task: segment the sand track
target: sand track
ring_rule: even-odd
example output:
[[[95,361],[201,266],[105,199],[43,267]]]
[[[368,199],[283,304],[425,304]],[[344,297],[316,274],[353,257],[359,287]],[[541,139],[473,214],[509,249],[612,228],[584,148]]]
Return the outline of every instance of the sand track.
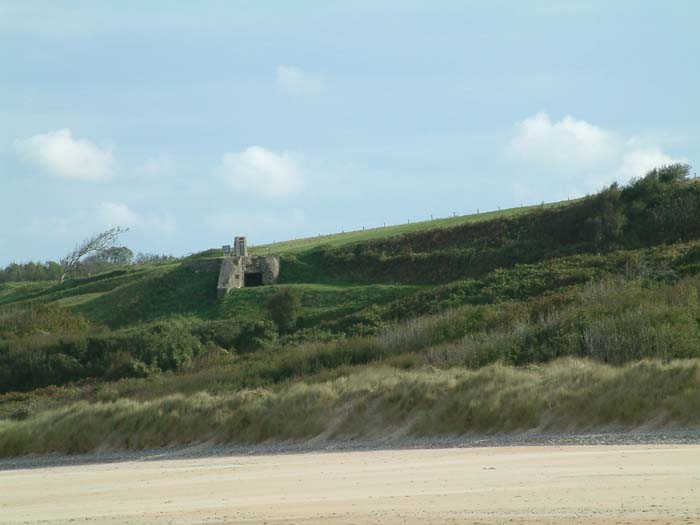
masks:
[[[172,459],[0,471],[0,523],[143,523],[166,524],[241,523],[298,524],[503,523],[571,524],[578,523],[700,523],[700,445],[648,445],[640,446],[539,446],[460,449],[392,450]]]

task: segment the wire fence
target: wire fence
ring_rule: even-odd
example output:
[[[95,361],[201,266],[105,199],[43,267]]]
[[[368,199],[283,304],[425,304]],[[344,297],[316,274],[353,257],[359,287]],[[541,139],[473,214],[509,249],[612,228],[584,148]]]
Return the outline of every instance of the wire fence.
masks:
[[[514,208],[502,208],[498,206],[494,209],[486,211],[477,208],[474,212],[467,214],[459,214],[454,210],[450,216],[437,216],[433,214],[429,214],[424,218],[415,221],[408,217],[405,224],[391,224],[387,226],[386,220],[379,226],[372,226],[368,227],[364,225],[357,229],[350,229],[340,228],[337,232],[306,237],[296,238],[281,241],[274,240],[270,243],[265,243],[257,245],[250,244],[250,249],[264,249],[268,250],[282,246],[289,245],[297,247],[316,244],[324,240],[331,240],[344,235],[349,236],[395,228],[399,234],[405,226],[411,225],[418,226],[433,222],[444,222],[448,225],[462,222],[467,222],[477,216],[488,217],[507,212],[517,213],[521,210],[561,205],[572,200],[568,197],[567,200],[547,205],[542,201],[538,204],[522,204]]]

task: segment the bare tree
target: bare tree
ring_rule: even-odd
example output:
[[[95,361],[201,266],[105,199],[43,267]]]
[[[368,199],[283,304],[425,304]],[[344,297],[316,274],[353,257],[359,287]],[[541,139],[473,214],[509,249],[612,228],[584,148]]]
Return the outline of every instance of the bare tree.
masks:
[[[68,273],[76,269],[80,262],[81,258],[90,253],[111,248],[115,243],[120,235],[127,232],[129,228],[114,227],[101,233],[97,233],[86,239],[76,246],[73,251],[63,258],[60,262],[62,269],[61,279],[60,282],[63,283]]]

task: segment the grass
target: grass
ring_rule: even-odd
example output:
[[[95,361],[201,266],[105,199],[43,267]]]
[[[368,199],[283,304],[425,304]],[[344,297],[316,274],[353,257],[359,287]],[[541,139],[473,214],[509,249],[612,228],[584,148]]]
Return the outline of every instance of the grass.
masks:
[[[465,369],[398,371],[388,368],[368,368],[321,383],[292,382],[273,389],[261,388],[217,394],[201,391],[190,395],[176,394],[143,401],[124,398],[106,402],[79,401],[37,413],[23,420],[0,420],[0,457],[36,453],[83,453],[98,450],[130,450],[208,442],[219,443],[253,443],[288,440],[378,438],[396,433],[412,436],[487,434],[503,432],[588,430],[601,427],[621,429],[686,427],[700,424],[700,359],[663,363],[656,361],[644,361],[618,368],[580,360],[565,360],[525,370],[493,365],[474,371]]]
[[[0,284],[0,305],[12,303],[25,300],[32,296],[36,296],[55,284],[50,282],[8,282]]]
[[[624,188],[615,187],[567,206],[561,203],[304,239],[253,248],[253,253],[278,253],[283,257],[280,285],[237,290],[220,301],[215,297],[216,271],[197,271],[182,262],[120,270],[64,283],[5,283],[0,290],[0,392],[0,455],[55,451],[82,452],[102,448],[138,448],[210,441],[232,443],[287,439],[379,437],[389,434],[430,435],[608,428],[668,427],[700,424],[700,186],[680,183],[673,169],[651,175]],[[296,325],[280,330],[266,318],[266,300],[283,287],[295,288],[301,300]],[[191,258],[218,256],[216,249]]]
[[[93,323],[115,329],[183,316],[198,319],[259,319],[265,316],[264,302],[273,289],[236,290],[223,301],[217,301],[215,295],[216,272],[195,272],[177,262],[115,271],[91,277],[73,279],[62,285],[53,282],[31,283],[7,283],[0,286],[0,308],[4,305],[15,307],[39,304],[57,304],[85,317]],[[350,278],[325,278],[316,271],[311,275],[295,271],[306,263],[284,260],[282,278],[283,284],[298,287],[302,294],[301,327],[311,327],[320,323],[326,323],[375,307],[381,308],[428,290],[432,285],[394,279],[370,284]],[[368,239],[388,237],[435,228],[445,228],[502,217],[512,217],[544,206],[534,206],[437,220],[296,241],[276,245],[285,252],[305,253],[319,244],[339,246]],[[566,202],[549,204],[543,207],[560,207]],[[253,250],[267,251],[268,247],[257,247]]]
[[[263,332],[225,321],[163,323],[106,334],[42,339],[32,336],[16,339],[17,350],[0,348],[0,384],[22,385],[21,381],[31,381],[35,387],[63,384],[72,392],[69,382],[89,378],[116,379],[120,377],[133,377],[116,382],[79,387],[76,395],[83,399],[116,399],[135,396],[141,400],[174,393],[192,394],[202,390],[224,392],[258,388],[273,388],[291,381],[320,382],[346,374],[362,366],[390,367],[399,370],[466,368],[475,369],[497,363],[525,367],[544,364],[562,357],[585,358],[621,367],[643,359],[660,359],[667,363],[679,359],[699,358],[700,323],[700,278],[687,277],[673,283],[653,285],[639,278],[627,281],[614,279],[593,281],[522,301],[466,305],[411,319],[402,316],[399,321],[379,326],[375,332],[351,335],[313,332],[306,339],[293,334],[275,340],[275,332]],[[64,316],[60,310],[30,317],[26,320],[46,327],[80,327],[80,319]],[[0,417],[33,405],[45,398],[39,390],[36,397],[14,398],[11,392],[0,398]],[[178,373],[152,374],[142,379],[139,363]],[[64,399],[60,390],[48,390],[52,400]],[[29,351],[12,360],[13,352],[22,352],[21,345],[28,345]],[[21,331],[23,314],[20,310],[14,323]],[[255,343],[256,337],[266,339],[262,344]],[[122,368],[131,362],[136,368]],[[172,367],[173,358],[181,364]]]
[[[266,315],[265,304],[267,297],[279,290],[278,286],[238,289],[219,302],[216,298],[216,272],[195,272],[188,268],[176,264],[148,269],[76,280],[65,288],[52,283],[40,283],[39,287],[31,283],[6,283],[0,291],[0,304],[4,301],[6,307],[18,307],[39,304],[55,304],[82,315],[95,324],[103,324],[113,329],[125,327],[137,323],[146,323],[178,316],[186,316],[199,319],[263,319]],[[417,285],[371,285],[298,283],[289,285],[300,290],[305,323],[314,324],[325,319],[346,315],[372,305],[381,305],[406,297],[425,288]]]
[[[360,310],[370,305],[383,305],[411,295],[425,288],[420,286],[380,285],[337,285],[315,284],[293,284],[284,286],[299,290],[302,312],[302,326],[313,326],[326,319],[334,319]],[[263,319],[267,316],[265,305],[267,298],[279,291],[282,286],[270,286],[236,290],[219,303],[213,315],[218,319],[231,318],[244,318]]]
[[[63,298],[52,302],[61,307],[67,308],[71,308],[86,304],[97,299],[103,295],[108,292],[95,292],[91,293],[82,293],[82,294],[65,297]]]
[[[205,349],[219,348],[241,359],[226,381],[232,389],[262,386],[348,366],[383,362],[399,368],[466,366],[474,368],[498,361],[518,366],[549,361],[562,356],[588,357],[617,365],[644,358],[669,359],[699,357],[700,326],[699,281],[695,276],[681,277],[695,257],[697,242],[599,255],[579,255],[497,270],[481,279],[460,281],[441,286],[289,284],[300,293],[301,303],[296,331],[279,334],[266,318],[265,302],[280,286],[240,289],[218,302],[206,285],[216,272],[195,273],[184,267],[140,274],[139,278],[73,307],[93,321],[103,314],[112,331],[88,323],[51,303],[52,309],[9,307],[0,310],[0,392],[88,379],[115,379],[186,367]]]
[[[13,303],[17,304],[26,303],[48,303],[85,294],[104,293],[115,289],[125,284],[136,281],[145,275],[158,270],[154,267],[153,269],[123,269],[109,272],[90,277],[73,279],[61,285],[57,282],[46,281],[33,283],[6,283],[2,286],[7,288],[7,292],[0,288],[0,306]]]
[[[249,249],[253,255],[283,254],[294,254],[323,246],[337,247],[359,242],[401,235],[433,229],[449,228],[470,223],[486,221],[498,218],[506,218],[515,217],[534,210],[564,206],[575,201],[563,201],[541,205],[525,206],[494,211],[423,221],[419,221],[405,224],[359,230],[277,242],[273,243],[253,246]],[[206,253],[213,253],[219,250],[212,250]]]

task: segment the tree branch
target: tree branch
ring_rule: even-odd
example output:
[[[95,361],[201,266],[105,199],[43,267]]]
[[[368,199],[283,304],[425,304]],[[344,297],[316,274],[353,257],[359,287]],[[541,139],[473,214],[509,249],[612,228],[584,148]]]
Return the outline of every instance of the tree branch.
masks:
[[[79,265],[81,258],[90,253],[106,249],[112,247],[115,243],[120,235],[129,231],[129,228],[114,227],[103,232],[94,234],[94,235],[78,244],[73,250],[60,261],[62,268],[61,283],[63,283],[67,274],[75,269]]]

